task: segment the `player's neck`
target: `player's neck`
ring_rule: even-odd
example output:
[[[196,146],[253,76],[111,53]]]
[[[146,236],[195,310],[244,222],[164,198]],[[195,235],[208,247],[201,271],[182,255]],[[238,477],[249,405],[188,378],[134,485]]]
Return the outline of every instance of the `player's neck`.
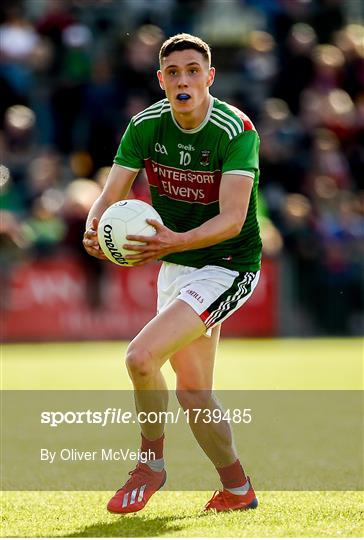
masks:
[[[209,109],[211,96],[207,94],[206,98],[200,106],[194,110],[186,113],[181,113],[173,111],[174,118],[181,128],[187,130],[191,130],[197,128],[204,120],[207,114]]]

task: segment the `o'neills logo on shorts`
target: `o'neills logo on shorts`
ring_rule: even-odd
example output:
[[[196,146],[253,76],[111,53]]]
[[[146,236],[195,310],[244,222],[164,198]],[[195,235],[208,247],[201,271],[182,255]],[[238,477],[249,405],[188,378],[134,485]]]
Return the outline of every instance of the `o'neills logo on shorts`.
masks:
[[[107,224],[105,224],[103,229],[104,233],[105,244],[113,258],[120,264],[128,264],[124,257],[123,256],[118,250],[113,242],[111,235],[112,230],[112,226]]]
[[[195,298],[198,302],[202,304],[204,301],[203,297],[197,293],[197,292],[190,289],[189,289],[185,292]]]

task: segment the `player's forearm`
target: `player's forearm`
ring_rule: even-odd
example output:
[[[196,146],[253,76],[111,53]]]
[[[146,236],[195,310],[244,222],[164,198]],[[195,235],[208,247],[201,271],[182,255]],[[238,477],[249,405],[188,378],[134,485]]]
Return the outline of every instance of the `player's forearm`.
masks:
[[[178,249],[178,251],[184,251],[198,249],[211,246],[237,236],[240,232],[245,219],[242,219],[241,212],[237,211],[236,212],[222,213],[212,218],[196,228],[181,234],[181,244]]]
[[[93,218],[99,220],[105,210],[111,205],[116,202],[127,198],[134,180],[138,172],[137,170],[130,170],[114,164],[112,166],[102,193],[94,203],[91,208],[86,223],[86,229],[88,229],[91,224]]]
[[[114,202],[117,200],[111,200],[102,193],[96,200],[93,204],[90,210],[87,218],[86,223],[85,230],[89,229],[91,226],[92,219],[95,218],[99,221],[104,211]]]
[[[129,170],[114,164],[111,169],[102,193],[96,200],[90,209],[86,223],[86,229],[88,229],[91,224],[93,218],[99,220],[105,210],[114,203],[120,200],[126,199],[128,196],[133,182],[138,172]]]

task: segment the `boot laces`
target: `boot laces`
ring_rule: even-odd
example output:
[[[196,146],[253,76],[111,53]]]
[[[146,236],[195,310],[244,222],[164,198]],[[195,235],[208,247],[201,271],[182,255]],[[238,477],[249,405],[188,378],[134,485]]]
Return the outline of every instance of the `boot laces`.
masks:
[[[223,490],[216,490],[209,501],[207,503],[205,507],[206,509],[215,508],[214,502],[215,503],[217,502],[223,504],[224,506],[228,506],[228,503],[227,503],[225,494]]]
[[[141,468],[139,463],[133,470],[128,472],[128,474],[130,477],[124,485],[124,486],[117,491],[119,491],[123,490],[129,487],[131,483],[133,483],[137,480],[139,480],[142,484],[145,480],[146,478],[146,471]]]

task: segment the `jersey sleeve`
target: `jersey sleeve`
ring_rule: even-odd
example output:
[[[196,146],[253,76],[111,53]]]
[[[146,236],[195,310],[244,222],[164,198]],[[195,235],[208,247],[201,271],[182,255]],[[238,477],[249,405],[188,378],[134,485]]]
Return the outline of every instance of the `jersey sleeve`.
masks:
[[[114,161],[115,164],[119,165],[132,170],[138,170],[144,167],[143,156],[142,149],[137,130],[132,120],[130,122],[120,142]]]
[[[258,134],[255,130],[248,130],[250,131],[245,131],[231,141],[227,147],[222,166],[222,173],[230,173],[244,175],[252,177],[254,179],[256,173],[259,169],[259,146],[260,142]]]

